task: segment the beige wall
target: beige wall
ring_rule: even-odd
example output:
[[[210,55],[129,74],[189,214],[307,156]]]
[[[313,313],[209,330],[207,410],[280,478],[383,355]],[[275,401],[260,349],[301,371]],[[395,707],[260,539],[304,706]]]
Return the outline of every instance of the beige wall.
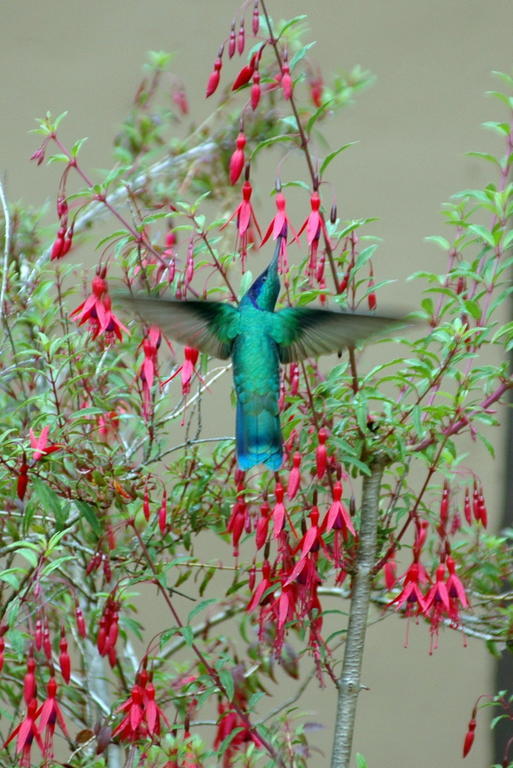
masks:
[[[438,209],[453,191],[487,182],[488,167],[463,155],[467,149],[494,149],[494,139],[479,128],[480,122],[501,115],[500,104],[482,98],[484,90],[495,87],[488,73],[493,69],[511,70],[513,10],[510,0],[361,0],[302,2],[287,0],[268,0],[276,18],[311,11],[312,38],[319,42],[315,53],[327,73],[359,63],[377,74],[377,84],[344,113],[331,135],[338,141],[361,141],[334,166],[339,211],[345,216],[379,216],[373,231],[385,238],[376,263],[377,279],[397,277],[400,284],[386,295],[390,304],[397,295],[407,296],[402,277],[421,267],[445,268],[441,253],[423,242],[424,235],[443,231]],[[37,168],[27,161],[37,142],[28,132],[35,116],[70,110],[63,133],[68,140],[89,136],[82,160],[91,167],[108,167],[112,137],[126,112],[147,49],[175,50],[175,72],[186,76],[190,98],[200,116],[209,109],[201,97],[219,43],[238,9],[233,0],[0,0],[0,34],[2,59],[0,97],[1,135],[0,167],[10,199],[23,198],[38,205],[45,198],[53,202],[58,169]],[[371,627],[363,677],[370,690],[362,696],[355,747],[365,753],[372,768],[459,766],[462,739],[472,703],[478,694],[491,690],[491,663],[483,647],[474,643],[464,650],[460,636],[443,632],[438,652],[429,657],[427,628],[410,626],[410,648],[402,649],[405,624],[392,619]],[[300,704],[323,719],[331,733],[333,697],[328,689],[312,691]],[[468,768],[480,768],[490,762],[486,728],[479,726],[476,748],[466,762]],[[501,488],[501,467],[488,464],[484,477],[486,488]],[[498,510],[499,496],[489,504]],[[311,765],[327,765],[321,758]]]

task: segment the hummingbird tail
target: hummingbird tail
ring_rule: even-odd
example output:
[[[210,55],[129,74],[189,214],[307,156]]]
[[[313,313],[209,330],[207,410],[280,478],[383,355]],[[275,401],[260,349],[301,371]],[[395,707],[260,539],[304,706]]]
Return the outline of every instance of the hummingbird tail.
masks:
[[[236,431],[236,450],[238,462],[241,469],[245,471],[260,463],[267,465],[271,470],[277,470],[281,467],[283,459],[283,450],[280,423],[278,414],[266,409],[255,412],[254,408],[243,406],[239,402],[237,406]]]

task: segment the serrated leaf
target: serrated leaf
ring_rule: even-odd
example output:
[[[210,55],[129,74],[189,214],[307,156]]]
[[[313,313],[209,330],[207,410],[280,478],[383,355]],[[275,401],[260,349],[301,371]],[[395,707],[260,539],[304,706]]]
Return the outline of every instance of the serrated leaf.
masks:
[[[344,151],[349,147],[359,142],[355,141],[349,142],[343,145],[336,150],[327,155],[320,167],[320,175],[322,176],[323,173],[333,160],[337,156]]]

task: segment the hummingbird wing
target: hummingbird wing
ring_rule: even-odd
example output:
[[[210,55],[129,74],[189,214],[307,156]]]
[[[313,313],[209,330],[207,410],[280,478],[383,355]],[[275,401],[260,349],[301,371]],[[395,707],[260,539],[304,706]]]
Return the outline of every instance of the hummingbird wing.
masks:
[[[284,309],[274,313],[273,320],[272,336],[279,346],[280,362],[288,363],[340,351],[345,347],[352,346],[370,336],[384,333],[392,327],[405,323],[403,319],[373,314],[351,313],[313,308],[294,307]]]
[[[142,318],[145,323],[158,326],[170,337],[179,342],[221,359],[226,359],[230,356],[233,342],[239,331],[239,309],[227,303],[195,300],[187,300],[181,301],[154,297],[123,294],[114,294],[114,300],[119,300]]]

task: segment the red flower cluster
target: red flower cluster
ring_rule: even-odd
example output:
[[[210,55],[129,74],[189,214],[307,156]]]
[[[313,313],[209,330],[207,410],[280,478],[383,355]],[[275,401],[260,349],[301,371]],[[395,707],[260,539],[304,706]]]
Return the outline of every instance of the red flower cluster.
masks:
[[[161,734],[161,719],[171,731],[171,725],[163,712],[155,700],[156,692],[150,676],[146,669],[142,669],[138,674],[134,685],[128,698],[116,711],[125,713],[123,718],[112,734],[113,738],[117,738],[121,741],[132,743],[148,738],[153,740]]]
[[[122,341],[122,331],[129,333],[128,329],[121,323],[111,308],[111,299],[108,293],[108,286],[106,280],[106,267],[99,268],[92,282],[92,293],[84,302],[71,312],[70,317],[80,325],[89,322],[93,340],[101,334],[105,334],[107,341],[112,341],[114,336]]]

